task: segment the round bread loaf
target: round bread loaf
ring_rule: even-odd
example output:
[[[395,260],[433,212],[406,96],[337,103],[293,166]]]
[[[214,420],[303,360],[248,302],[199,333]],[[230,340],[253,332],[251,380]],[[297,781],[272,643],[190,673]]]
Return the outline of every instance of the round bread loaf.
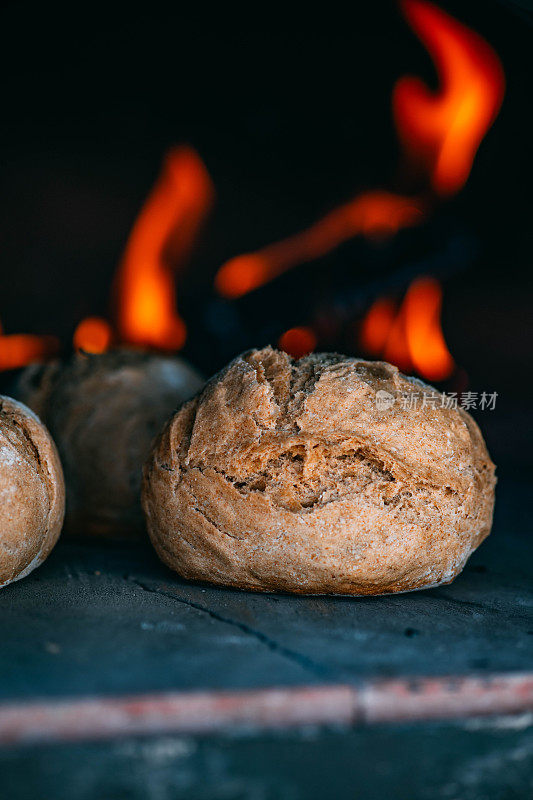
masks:
[[[0,587],[26,576],[46,559],[59,537],[63,521],[65,505],[65,493],[62,469],[55,446],[47,430],[33,413],[22,404],[8,397],[0,396]]]
[[[125,349],[97,355],[77,354],[67,361],[29,367],[25,370],[19,384],[19,395],[45,422],[57,444],[64,469],[67,488],[67,511],[66,528],[74,533],[97,535],[127,535],[140,533],[144,528],[140,499],[142,468],[153,439],[177,405],[193,395],[203,385],[203,381],[195,370],[181,359]]]
[[[239,356],[175,414],[158,438],[144,470],[143,501],[150,537],[162,560],[184,577],[253,590],[366,595],[410,591],[449,582],[461,571],[470,554],[490,532],[494,499],[495,471],[478,427],[469,414],[446,406],[442,395],[419,381],[403,376],[393,365],[330,354],[313,354],[295,362],[288,356],[269,347]]]

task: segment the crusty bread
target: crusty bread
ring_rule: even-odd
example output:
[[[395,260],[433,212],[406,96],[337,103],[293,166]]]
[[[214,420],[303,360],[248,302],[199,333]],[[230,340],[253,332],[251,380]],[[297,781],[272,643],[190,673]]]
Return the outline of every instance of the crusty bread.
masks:
[[[0,396],[0,588],[27,575],[46,559],[59,537],[63,521],[65,504],[65,493],[62,469],[55,446],[47,430],[33,413],[22,404],[8,397]]]
[[[185,577],[253,590],[366,595],[408,591],[450,582],[462,569],[469,555],[490,532],[494,498],[495,472],[478,427],[469,414],[460,409],[442,407],[442,396],[421,382],[404,376],[392,365],[329,354],[313,354],[294,363],[286,354],[268,348],[240,355],[169,421],[156,443],[144,470],[143,503],[151,540],[163,561]]]
[[[140,499],[142,466],[150,450],[152,441],[176,406],[199,390],[204,380],[182,359],[123,349],[99,355],[78,354],[66,361],[28,367],[20,378],[18,394],[45,422],[57,444],[64,468],[67,487],[67,509],[66,530],[74,533],[105,536],[139,534],[144,528]]]

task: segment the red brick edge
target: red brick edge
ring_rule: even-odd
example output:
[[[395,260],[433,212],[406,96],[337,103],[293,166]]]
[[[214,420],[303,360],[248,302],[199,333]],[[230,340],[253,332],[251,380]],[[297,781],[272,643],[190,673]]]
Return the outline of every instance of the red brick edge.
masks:
[[[368,724],[461,718],[481,715],[514,714],[533,710],[533,673],[478,677],[445,677],[370,681],[356,685],[328,685],[316,687],[274,688],[256,690],[177,692],[129,697],[104,697],[0,705],[0,744],[6,745],[113,738],[135,735],[184,734],[208,734],[222,731],[290,729],[305,726],[352,726]]]

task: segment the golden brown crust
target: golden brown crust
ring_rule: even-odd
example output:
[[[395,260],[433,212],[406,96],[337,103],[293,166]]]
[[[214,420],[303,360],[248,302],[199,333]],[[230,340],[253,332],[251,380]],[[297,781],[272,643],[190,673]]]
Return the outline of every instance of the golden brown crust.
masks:
[[[94,535],[136,535],[144,529],[140,501],[140,487],[143,463],[147,456],[153,439],[167,418],[181,402],[196,392],[204,384],[199,375],[181,359],[125,349],[98,355],[78,354],[68,361],[27,368],[20,382],[19,393],[21,399],[42,416],[55,439],[62,459],[67,486],[67,529],[71,532]]]
[[[459,573],[471,552],[490,533],[495,487],[494,468],[477,425],[465,411],[440,407],[441,397],[432,388],[402,375],[392,365],[329,354],[315,354],[295,362],[283,353],[267,348],[242,354],[174,415],[160,436],[144,469],[143,504],[151,539],[162,560],[185,577],[249,589],[315,593],[377,594],[412,590],[449,582]],[[395,399],[389,408],[379,406],[377,392],[386,392]],[[409,408],[409,398],[417,393],[421,399],[418,408]]]
[[[8,397],[0,396],[0,587],[25,576],[45,560],[58,539],[63,522],[65,503],[65,490],[61,466],[55,446],[47,430],[33,413],[22,404]]]

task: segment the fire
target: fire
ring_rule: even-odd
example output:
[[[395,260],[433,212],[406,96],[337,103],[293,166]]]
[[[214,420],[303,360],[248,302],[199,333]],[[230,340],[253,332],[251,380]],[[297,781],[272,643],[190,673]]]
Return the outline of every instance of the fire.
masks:
[[[441,90],[434,95],[418,78],[406,77],[397,82],[393,96],[393,111],[399,136],[411,159],[423,164],[429,175],[432,187],[437,194],[446,195],[458,191],[466,182],[481,140],[496,117],[503,98],[505,82],[502,68],[496,53],[481,37],[426,0],[403,0],[402,9],[411,26],[427,47],[436,65],[441,82]],[[390,236],[403,227],[414,225],[424,217],[425,205],[421,198],[404,196],[382,191],[363,194],[336,209],[304,231],[260,250],[235,257],[223,264],[215,278],[215,287],[223,297],[234,299],[258,288],[294,266],[323,256],[346,240],[359,234],[367,236]]]
[[[449,377],[454,367],[454,361],[446,346],[440,322],[442,303],[442,290],[439,283],[433,278],[425,277],[417,280],[411,285],[404,300],[406,321],[405,328],[408,347],[413,364],[420,374],[431,380],[438,381]]]
[[[434,193],[444,196],[458,191],[466,182],[481,140],[495,119],[503,99],[505,82],[502,66],[495,52],[480,36],[426,0],[400,0],[407,21],[429,51],[438,72],[441,87],[434,94],[417,77],[407,76],[398,81],[393,92],[393,111],[399,138],[410,159],[425,169]],[[209,174],[197,153],[186,145],[168,151],[161,172],[132,229],[115,281],[117,304],[117,336],[106,320],[92,316],[79,323],[74,336],[74,348],[96,353],[104,352],[114,340],[165,350],[179,350],[186,340],[186,326],[178,311],[175,294],[176,273],[185,265],[215,195]],[[333,210],[305,230],[259,250],[234,257],[221,266],[214,280],[217,291],[228,299],[239,298],[298,265],[322,257],[352,237],[386,238],[423,220],[433,199],[381,191],[367,191]],[[421,278],[411,285],[399,310],[390,299],[379,299],[369,311],[361,328],[361,344],[368,352],[386,357],[406,371],[415,369],[430,380],[444,380],[455,367],[440,328],[442,294],[439,284],[431,278]],[[55,337],[20,334],[4,336],[0,328],[0,369],[14,368],[54,354],[59,346]],[[310,328],[298,327],[284,332],[278,345],[297,358],[315,349],[316,337]]]
[[[59,342],[56,336],[24,334],[3,334],[2,326],[0,322],[0,370],[16,369],[37,361],[48,358],[56,354],[59,349]]]
[[[414,225],[421,221],[424,211],[422,200],[383,191],[374,191],[363,194],[334,210],[306,230],[254,253],[241,255],[226,262],[219,270],[215,278],[215,285],[219,293],[226,298],[237,298],[263,285],[294,266],[311,261],[326,254],[347,240],[357,235],[364,235],[368,237],[386,237],[395,233],[401,228]]]
[[[398,366],[401,371],[408,374],[414,370],[414,366],[412,360],[406,333],[408,324],[405,301],[400,308],[397,314],[392,321],[391,325],[387,332],[383,356],[386,360]]]
[[[177,310],[175,296],[175,272],[185,264],[214,196],[211,180],[198,154],[192,148],[181,146],[168,152],[161,172],[132,229],[118,273],[116,283],[118,302],[118,331],[122,340],[129,343],[167,350],[179,349],[183,346],[186,336],[185,324]]]
[[[89,353],[104,353],[109,347],[113,338],[113,332],[111,326],[105,319],[97,317],[88,317],[81,322],[76,328],[73,339],[73,344],[76,350],[83,351]]]
[[[317,342],[314,332],[309,327],[296,327],[288,330],[281,336],[278,342],[278,347],[296,359],[298,359],[310,353],[315,349]]]
[[[481,37],[426,0],[402,0],[402,12],[432,56],[440,79],[440,90],[434,94],[416,77],[404,77],[396,83],[393,96],[393,111],[400,140],[411,159],[424,167],[434,193],[445,196],[458,191],[468,179],[479,144],[497,115],[503,98],[505,82],[502,66],[495,52]],[[297,265],[321,257],[351,237],[358,235],[384,237],[421,221],[427,211],[427,202],[420,197],[409,197],[382,191],[365,193],[339,207],[304,231],[252,253],[240,255],[224,263],[215,277],[215,286],[223,297],[234,299],[256,289]],[[445,343],[440,324],[442,293],[439,283],[432,278],[420,278],[409,287],[399,312],[391,300],[385,298],[377,301],[364,319],[361,330],[361,344],[368,352],[385,357],[405,371],[416,370],[431,381],[444,380],[454,370],[454,363]],[[308,329],[294,328],[282,335],[279,346],[294,355],[309,352],[316,343],[313,338],[306,339]]]
[[[484,39],[434,5],[424,0],[403,0],[401,7],[411,27],[427,48],[436,66],[440,81],[440,89],[434,93],[419,78],[407,76],[397,82],[393,95],[393,109],[398,134],[410,158],[416,163],[421,163],[429,173],[432,187],[439,195],[449,195],[461,189],[469,176],[475,155],[482,139],[496,117],[503,99],[505,84],[504,73],[498,56]]]
[[[398,311],[392,300],[384,299],[377,300],[366,315],[361,328],[361,344],[367,352],[383,357],[400,367],[405,373],[415,369],[424,377],[432,381],[442,381],[450,376],[454,368],[454,361],[446,345],[440,322],[442,302],[442,290],[438,281],[430,277],[423,277],[414,281],[410,286]]]
[[[360,334],[360,342],[363,348],[368,352],[377,354],[383,352],[389,331],[393,323],[396,313],[396,307],[394,302],[388,298],[380,298],[373,305],[367,314],[362,324]]]

